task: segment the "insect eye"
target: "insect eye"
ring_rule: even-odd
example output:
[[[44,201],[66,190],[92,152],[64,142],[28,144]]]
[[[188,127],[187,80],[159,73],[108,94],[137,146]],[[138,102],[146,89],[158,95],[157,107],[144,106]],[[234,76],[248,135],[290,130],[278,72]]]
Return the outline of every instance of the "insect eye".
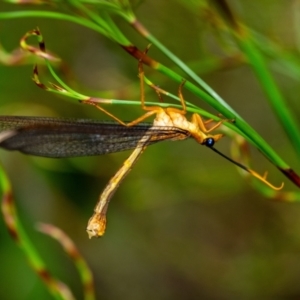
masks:
[[[214,145],[215,141],[213,138],[207,138],[204,142],[204,144],[208,147],[212,147]]]

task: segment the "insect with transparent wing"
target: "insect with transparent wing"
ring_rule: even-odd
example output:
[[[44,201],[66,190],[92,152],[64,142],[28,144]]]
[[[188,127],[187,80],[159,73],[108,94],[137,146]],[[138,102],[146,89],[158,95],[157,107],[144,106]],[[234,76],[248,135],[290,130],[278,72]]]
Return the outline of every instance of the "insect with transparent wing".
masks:
[[[109,202],[117,188],[144,150],[150,145],[160,141],[169,140],[175,141],[193,138],[199,143],[208,147],[243,169],[272,188],[277,190],[282,188],[283,184],[279,187],[275,187],[266,180],[266,175],[262,176],[250,169],[226,156],[214,148],[214,144],[224,136],[220,134],[210,134],[224,122],[229,120],[221,120],[208,129],[207,125],[213,120],[203,120],[199,114],[193,114],[190,122],[186,117],[186,105],[182,93],[184,82],[180,84],[178,94],[181,101],[182,109],[169,107],[165,108],[158,106],[146,106],[144,94],[144,75],[143,64],[140,59],[138,67],[141,93],[141,106],[146,113],[130,123],[125,123],[107,111],[95,101],[89,100],[83,102],[96,107],[116,121],[115,123],[85,119],[69,119],[36,117],[0,116],[0,131],[8,135],[0,141],[0,147],[10,150],[15,150],[32,155],[57,158],[98,155],[134,149],[132,153],[117,172],[111,179],[103,191],[95,207],[94,212],[87,225],[87,230],[89,237],[98,237],[104,234],[106,226],[106,215]],[[140,122],[155,114],[153,124]],[[159,88],[153,87],[159,95]]]

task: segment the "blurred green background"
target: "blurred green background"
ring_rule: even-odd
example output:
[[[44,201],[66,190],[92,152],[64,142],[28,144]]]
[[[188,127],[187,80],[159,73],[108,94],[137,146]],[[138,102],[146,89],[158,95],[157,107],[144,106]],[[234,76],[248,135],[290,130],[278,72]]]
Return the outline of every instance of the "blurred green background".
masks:
[[[300,208],[298,204],[281,203],[266,199],[250,187],[230,163],[191,140],[182,142],[166,142],[148,148],[113,197],[108,213],[108,227],[104,238],[89,240],[85,231],[86,225],[101,191],[131,152],[126,152],[91,158],[61,159],[46,159],[30,157],[17,153],[9,153],[1,150],[1,159],[12,181],[18,212],[30,237],[47,263],[52,273],[69,285],[78,299],[83,299],[79,279],[70,260],[55,241],[35,231],[35,223],[40,222],[51,223],[64,230],[76,244],[93,271],[98,299],[300,299]],[[294,152],[272,112],[251,69],[245,64],[231,64],[206,73],[204,65],[209,59],[224,57],[218,38],[202,10],[191,10],[185,1],[144,1],[135,7],[135,13],[147,28],[174,53],[189,65],[268,141],[271,146],[295,169],[299,169],[299,154]],[[1,21],[0,42],[7,51],[17,48],[21,37],[29,30],[39,26],[45,39],[47,48],[60,56],[74,75],[73,87],[81,93],[119,99],[139,99],[139,84],[137,74],[137,62],[114,43],[96,33],[71,23],[34,18]],[[40,89],[31,81],[32,65],[10,67],[2,65],[0,71],[1,114],[54,116],[107,119],[105,115],[91,107],[68,101]],[[230,1],[231,5],[249,27],[271,39],[281,47],[283,53],[299,53],[300,1],[247,1]],[[0,299],[52,299],[37,277],[29,267],[23,254],[11,239],[2,220],[0,250],[1,264]],[[269,60],[269,65],[290,108],[299,117],[300,82],[279,71],[275,60]],[[252,154],[253,167],[261,173],[268,169],[271,181],[276,184],[286,180],[265,158],[253,149]],[[123,120],[131,120],[143,113],[139,107],[105,106]],[[176,94],[179,86],[147,67],[146,74],[156,84]],[[137,35],[127,23],[118,20],[121,29],[141,50],[149,43]],[[172,68],[173,64],[152,46],[151,56]],[[229,155],[230,138],[224,138],[216,147]],[[185,98],[201,107],[208,108],[184,90]],[[148,87],[145,95],[149,101],[156,101],[156,94]],[[1,3],[0,11],[17,10],[17,6]],[[285,190],[294,189],[291,184],[286,183]]]

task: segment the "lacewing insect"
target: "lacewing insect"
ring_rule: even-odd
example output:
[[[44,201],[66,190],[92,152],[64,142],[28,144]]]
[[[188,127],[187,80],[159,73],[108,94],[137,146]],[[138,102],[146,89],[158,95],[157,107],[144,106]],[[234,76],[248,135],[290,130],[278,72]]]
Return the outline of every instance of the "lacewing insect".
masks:
[[[26,154],[55,158],[88,156],[106,154],[126,150],[135,149],[117,172],[110,180],[101,195],[87,226],[88,237],[98,237],[104,234],[106,226],[106,214],[109,202],[117,188],[147,146],[151,145],[160,141],[169,140],[175,141],[193,138],[199,143],[208,147],[243,169],[269,186],[274,189],[282,189],[271,185],[266,179],[266,175],[262,176],[250,169],[226,156],[213,147],[215,142],[222,138],[223,134],[209,134],[227,120],[221,120],[208,129],[207,126],[212,120],[203,121],[199,114],[193,114],[190,122],[185,118],[186,108],[182,93],[183,82],[179,87],[179,95],[183,109],[169,108],[164,108],[157,106],[146,106],[144,96],[144,74],[142,62],[139,60],[139,72],[141,91],[141,106],[147,112],[137,119],[129,123],[125,123],[104,109],[92,100],[83,102],[94,106],[114,119],[117,123],[108,122],[85,119],[67,119],[42,117],[0,116],[0,131],[7,136],[0,141],[0,147],[10,150],[17,150]],[[155,115],[154,123],[140,123],[151,115]],[[153,87],[159,95],[158,88]]]

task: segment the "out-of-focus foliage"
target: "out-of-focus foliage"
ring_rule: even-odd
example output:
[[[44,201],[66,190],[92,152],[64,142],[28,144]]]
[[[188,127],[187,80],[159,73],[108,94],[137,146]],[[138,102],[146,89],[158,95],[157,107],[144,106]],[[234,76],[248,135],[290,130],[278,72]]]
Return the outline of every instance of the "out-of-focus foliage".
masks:
[[[71,287],[79,300],[81,296],[79,279],[72,265],[54,242],[33,230],[37,221],[54,224],[68,233],[89,263],[95,276],[98,299],[297,299],[300,295],[299,279],[300,273],[300,209],[298,205],[272,202],[251,189],[231,164],[192,141],[156,145],[146,150],[133,170],[117,191],[109,207],[107,232],[102,239],[88,240],[85,228],[99,194],[107,182],[130,153],[121,153],[93,158],[82,158],[58,160],[27,157],[18,153],[1,152],[1,159],[11,179],[18,210],[28,232],[53,272]],[[201,1],[143,1],[135,7],[135,13],[153,34],[186,63],[223,97],[246,121],[250,123],[291,166],[297,169],[299,161],[272,112],[252,71],[242,60],[226,59],[221,68],[216,62],[225,54],[220,47],[221,36],[216,35],[205,11],[201,10]],[[74,24],[55,20],[30,18],[0,21],[0,44],[9,52],[18,47],[19,41],[25,32],[39,26],[43,33],[48,49],[58,54],[71,70],[73,89],[106,98],[139,99],[139,84],[137,76],[137,62],[112,42],[96,33]],[[231,5],[249,27],[258,34],[274,42],[273,49],[266,43],[269,53],[268,64],[291,110],[299,117],[298,96],[300,92],[296,66],[294,71],[282,67],[281,60],[299,52],[299,34],[300,19],[297,13],[300,1],[231,1]],[[31,80],[32,65],[14,67],[1,65],[0,70],[1,114],[77,117],[108,119],[93,108],[68,102],[36,87]],[[52,299],[24,260],[23,255],[11,240],[1,221],[1,268],[0,299]],[[285,180],[259,153],[252,151],[252,166],[261,172],[268,169],[274,182]],[[107,108],[124,120],[131,120],[142,113],[138,107],[128,108],[113,106]],[[178,87],[153,70],[146,69],[146,74],[151,80],[165,89],[176,92]],[[148,45],[125,22],[117,18],[121,28],[136,45],[143,49]],[[151,56],[169,66],[174,66],[157,49],[151,48]],[[230,139],[223,138],[217,148],[229,154]],[[1,3],[0,11],[17,9],[17,6]],[[156,94],[148,87],[146,97],[156,101]],[[195,100],[188,91],[184,91],[185,97],[190,103]],[[276,45],[281,51],[274,51]]]

